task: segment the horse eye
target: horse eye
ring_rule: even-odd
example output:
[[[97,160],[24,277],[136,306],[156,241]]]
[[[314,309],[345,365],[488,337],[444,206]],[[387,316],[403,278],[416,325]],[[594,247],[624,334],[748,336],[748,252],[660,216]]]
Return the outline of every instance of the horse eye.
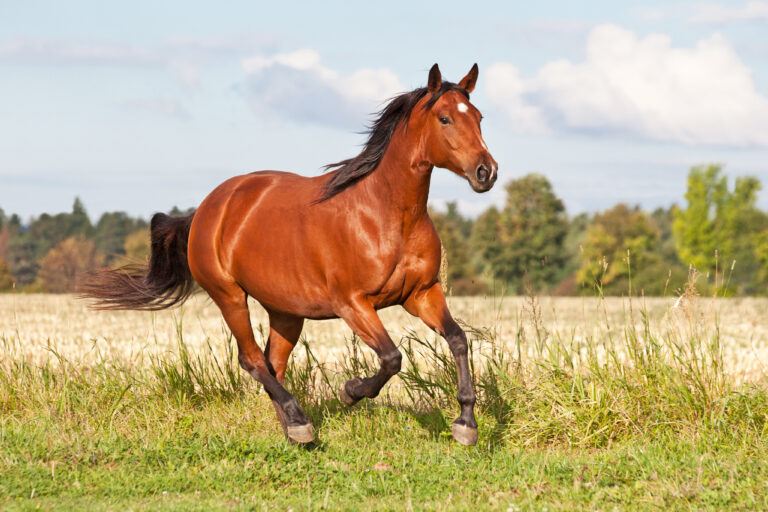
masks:
[[[439,120],[443,125],[447,125],[450,124],[450,119],[449,119],[446,117],[440,117]]]

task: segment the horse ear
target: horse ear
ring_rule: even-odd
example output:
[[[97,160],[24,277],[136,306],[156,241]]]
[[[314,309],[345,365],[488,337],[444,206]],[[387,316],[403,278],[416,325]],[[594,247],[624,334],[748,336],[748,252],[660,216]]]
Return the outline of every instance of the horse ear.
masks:
[[[433,93],[440,89],[442,83],[441,74],[437,63],[435,63],[430,70],[428,78],[428,92]]]
[[[477,63],[475,63],[472,67],[468,74],[459,82],[459,86],[466,90],[470,94],[474,89],[477,81],[479,70]]]

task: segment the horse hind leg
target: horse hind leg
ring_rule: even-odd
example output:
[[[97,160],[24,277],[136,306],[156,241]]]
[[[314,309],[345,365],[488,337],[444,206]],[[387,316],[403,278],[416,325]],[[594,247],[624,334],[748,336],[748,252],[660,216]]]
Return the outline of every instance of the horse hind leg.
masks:
[[[275,377],[280,384],[284,386],[285,373],[288,359],[300,336],[304,322],[304,318],[269,312],[269,320],[270,332],[265,351],[265,355],[270,373]],[[279,402],[273,398],[272,402],[286,437],[290,439],[285,412]]]
[[[214,301],[219,307],[227,324],[237,341],[239,353],[239,361],[242,368],[263,385],[264,389],[279,409],[278,418],[284,426],[285,435],[291,440],[300,443],[309,443],[315,439],[313,426],[300,407],[295,397],[288,392],[277,379],[264,354],[256,342],[254,337],[247,304],[247,294],[238,286],[234,284],[225,289],[217,288],[213,290],[206,288]]]

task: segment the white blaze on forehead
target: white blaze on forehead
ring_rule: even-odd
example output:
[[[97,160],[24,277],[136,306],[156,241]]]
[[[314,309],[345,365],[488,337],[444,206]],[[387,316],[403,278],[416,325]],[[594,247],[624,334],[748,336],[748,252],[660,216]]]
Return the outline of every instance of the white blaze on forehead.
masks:
[[[462,102],[457,105],[458,111],[462,113],[466,113],[468,111],[468,107],[466,104]]]

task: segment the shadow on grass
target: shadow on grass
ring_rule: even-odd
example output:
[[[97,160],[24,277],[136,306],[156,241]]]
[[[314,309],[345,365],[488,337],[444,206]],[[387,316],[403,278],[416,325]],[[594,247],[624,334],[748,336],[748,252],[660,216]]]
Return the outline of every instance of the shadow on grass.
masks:
[[[396,397],[384,395],[372,400],[364,399],[352,406],[345,406],[338,398],[336,393],[346,380],[360,376],[375,375],[381,365],[374,356],[361,349],[359,340],[355,335],[350,339],[345,356],[340,358],[340,367],[332,370],[318,359],[305,339],[300,340],[298,348],[304,352],[303,362],[290,364],[286,373],[286,388],[295,395],[305,412],[319,431],[329,419],[367,412],[372,415],[382,408],[399,415],[408,416],[434,440],[451,437],[450,428],[451,414],[458,415],[459,407],[456,395],[457,378],[453,356],[410,333],[403,340],[399,346],[404,354],[404,367],[399,376],[403,386],[403,395]],[[495,421],[479,433],[486,446],[496,447],[505,443],[504,433],[508,419],[512,414],[512,407],[500,396],[500,382],[484,383],[482,395],[493,394],[490,400],[480,396],[476,410],[483,415],[490,415]],[[429,372],[421,369],[424,362],[432,366]],[[472,376],[478,386],[477,375]],[[424,359],[419,349],[426,354]]]
[[[428,438],[434,441],[446,439],[452,442],[449,418],[453,412],[448,413],[439,407],[429,406],[419,407],[411,404],[401,403],[391,398],[384,398],[379,402],[374,399],[364,399],[352,406],[346,406],[336,398],[326,398],[303,404],[304,410],[319,432],[329,419],[357,415],[366,415],[375,416],[377,410],[384,410],[401,416],[404,423],[409,416],[426,433]],[[483,414],[494,418],[493,424],[485,428],[480,427],[480,437],[484,447],[492,451],[505,445],[507,441],[505,434],[508,419],[512,412],[512,408],[500,398],[492,409],[479,411]],[[308,449],[323,449],[323,441],[319,440],[316,447],[308,447]],[[459,414],[457,405],[455,415]],[[349,440],[354,443],[354,438]]]

